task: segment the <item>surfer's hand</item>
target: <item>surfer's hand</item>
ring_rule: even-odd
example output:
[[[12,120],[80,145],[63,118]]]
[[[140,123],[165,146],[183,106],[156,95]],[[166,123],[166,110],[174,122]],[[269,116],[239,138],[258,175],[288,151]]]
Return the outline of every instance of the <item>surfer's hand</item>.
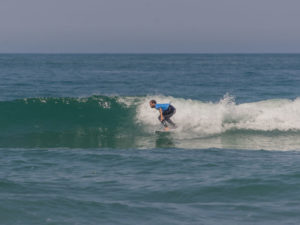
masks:
[[[161,115],[161,121],[165,120],[164,119]]]

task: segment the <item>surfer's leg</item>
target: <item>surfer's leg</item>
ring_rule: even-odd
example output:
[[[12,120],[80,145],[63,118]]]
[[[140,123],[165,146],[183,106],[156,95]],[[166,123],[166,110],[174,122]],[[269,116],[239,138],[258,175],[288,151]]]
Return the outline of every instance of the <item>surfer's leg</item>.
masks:
[[[173,128],[177,127],[176,126],[176,124],[169,118],[164,119],[171,125],[172,125]]]
[[[166,122],[166,117],[162,122],[161,120],[161,116],[158,116],[158,120],[161,122],[164,127],[168,127],[167,123]]]
[[[172,125],[173,128],[177,127],[176,126],[176,125],[170,118],[176,113],[176,109],[174,108],[173,107],[172,112],[171,110],[168,114],[164,115],[165,120],[171,125]]]

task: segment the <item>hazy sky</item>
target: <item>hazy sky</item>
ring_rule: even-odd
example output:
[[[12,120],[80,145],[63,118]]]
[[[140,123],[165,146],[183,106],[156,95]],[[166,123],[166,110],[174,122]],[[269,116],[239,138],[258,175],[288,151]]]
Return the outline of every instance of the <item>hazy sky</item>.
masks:
[[[300,0],[0,0],[0,52],[30,52],[55,53],[73,52],[110,53],[171,52],[209,53],[262,52],[285,52],[300,53]]]

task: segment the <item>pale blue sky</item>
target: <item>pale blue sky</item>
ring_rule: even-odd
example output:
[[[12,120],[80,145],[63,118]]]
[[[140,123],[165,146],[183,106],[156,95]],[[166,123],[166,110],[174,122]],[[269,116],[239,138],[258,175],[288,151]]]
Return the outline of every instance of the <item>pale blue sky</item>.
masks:
[[[80,53],[88,52],[93,53],[186,53],[254,53],[283,52],[300,53],[300,0],[151,0],[0,0],[0,52]]]

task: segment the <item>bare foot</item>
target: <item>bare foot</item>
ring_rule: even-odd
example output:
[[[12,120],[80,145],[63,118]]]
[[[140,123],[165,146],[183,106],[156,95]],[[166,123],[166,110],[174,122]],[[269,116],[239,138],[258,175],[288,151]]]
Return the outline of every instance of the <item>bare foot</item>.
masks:
[[[165,127],[165,131],[168,131],[170,129],[167,127]]]

